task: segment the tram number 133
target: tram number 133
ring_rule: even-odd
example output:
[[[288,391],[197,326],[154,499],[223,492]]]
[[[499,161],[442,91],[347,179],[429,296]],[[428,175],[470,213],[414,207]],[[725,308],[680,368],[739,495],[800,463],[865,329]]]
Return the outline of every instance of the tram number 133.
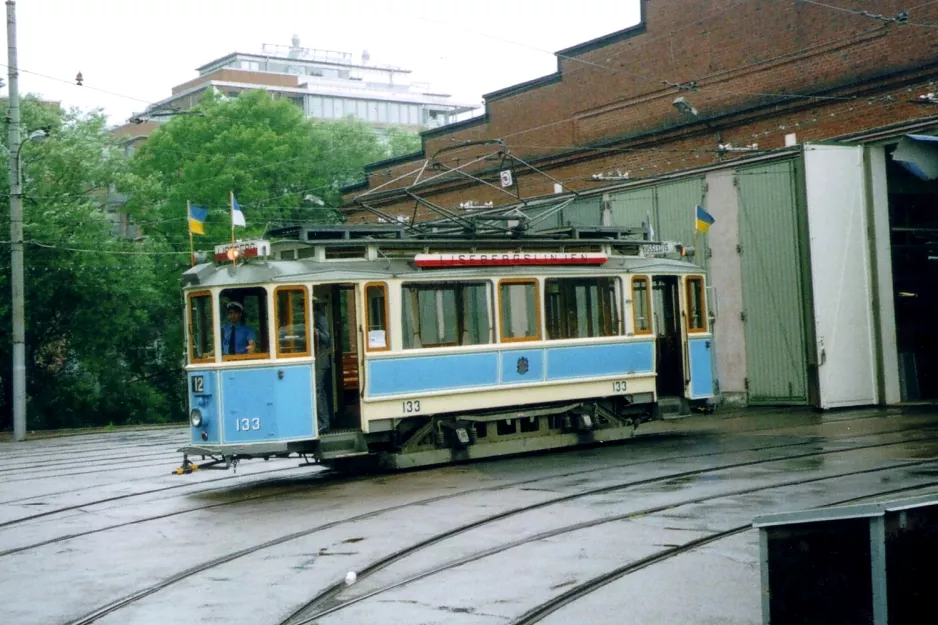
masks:
[[[402,410],[404,414],[413,414],[420,413],[421,409],[421,405],[419,400],[408,400],[402,402]]]
[[[613,393],[625,393],[627,389],[627,384],[625,380],[617,380],[612,382],[612,389]]]
[[[251,431],[256,431],[261,429],[261,422],[259,418],[241,418],[235,420],[235,429],[240,432]]]

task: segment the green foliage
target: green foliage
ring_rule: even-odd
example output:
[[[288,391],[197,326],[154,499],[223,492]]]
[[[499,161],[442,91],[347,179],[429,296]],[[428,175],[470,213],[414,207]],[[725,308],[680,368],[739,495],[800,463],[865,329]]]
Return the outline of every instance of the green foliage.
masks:
[[[22,100],[24,130],[48,125],[51,137],[40,143],[29,142],[23,145],[26,320],[28,427],[34,429],[125,423],[131,420],[161,421],[184,414],[179,369],[179,346],[178,303],[166,295],[176,289],[179,258],[162,255],[167,249],[158,243],[137,244],[114,238],[113,227],[103,210],[109,187],[117,181],[126,165],[123,155],[115,149],[102,115],[64,112],[31,99]],[[11,342],[0,342],[0,427],[9,427],[11,415]],[[4,245],[0,254],[0,291],[10,293],[9,245]],[[10,299],[0,297],[0,326],[7,330],[11,325]],[[8,189],[5,177],[0,214],[4,223],[9,223]]]
[[[47,127],[51,134],[45,142],[23,144],[27,358],[28,428],[35,429],[166,422],[186,418],[180,274],[188,267],[187,201],[210,210],[205,236],[194,237],[199,250],[231,239],[229,193],[234,191],[249,226],[236,232],[239,239],[261,234],[269,224],[289,222],[337,222],[341,186],[360,179],[366,164],[420,149],[420,137],[392,129],[382,138],[366,124],[352,120],[330,122],[308,121],[292,102],[257,90],[228,101],[209,93],[193,115],[175,116],[152,135],[129,160],[110,135],[103,116],[64,110],[29,97],[22,100],[24,138],[32,129]],[[105,208],[118,189],[128,199],[125,207],[147,236],[140,242],[118,238]],[[0,341],[0,430],[12,427],[11,340]],[[10,293],[9,244],[0,244],[0,293]],[[0,335],[8,336],[11,320],[10,297],[0,296]],[[0,176],[0,222],[9,224],[8,180]],[[5,167],[8,151],[0,159]]]
[[[414,136],[395,131],[393,145],[384,142],[369,125],[355,120],[329,121],[307,120],[300,109],[288,99],[274,99],[268,92],[256,90],[229,101],[207,91],[195,114],[176,116],[154,133],[132,157],[130,171],[122,186],[132,193],[128,208],[152,235],[158,235],[176,249],[185,250],[189,245],[186,221],[186,201],[210,211],[205,237],[195,237],[196,248],[207,249],[231,238],[229,193],[233,192],[247,219],[247,232],[237,229],[235,235],[240,238],[260,235],[269,225],[300,222],[333,223],[341,220],[334,208],[341,200],[340,187],[361,178],[365,164],[389,157],[391,150],[412,145]]]
[[[386,130],[388,151],[387,158],[393,158],[399,156],[414,154],[422,151],[422,141],[418,134],[408,132],[396,127],[391,127]]]

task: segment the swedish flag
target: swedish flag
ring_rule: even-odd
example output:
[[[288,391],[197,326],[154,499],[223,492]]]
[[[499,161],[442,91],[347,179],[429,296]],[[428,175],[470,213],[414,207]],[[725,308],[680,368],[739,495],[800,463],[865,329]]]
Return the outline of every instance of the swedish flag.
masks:
[[[190,205],[188,209],[188,216],[189,230],[191,234],[204,235],[204,224],[208,215],[208,210],[192,205]]]
[[[707,232],[712,224],[715,222],[715,218],[700,206],[696,206],[696,229],[701,232]]]

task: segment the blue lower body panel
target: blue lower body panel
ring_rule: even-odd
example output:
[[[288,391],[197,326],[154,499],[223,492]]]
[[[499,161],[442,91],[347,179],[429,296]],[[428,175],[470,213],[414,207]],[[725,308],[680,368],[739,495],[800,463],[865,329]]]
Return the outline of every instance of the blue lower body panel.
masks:
[[[575,346],[545,347],[542,343],[527,349],[520,346],[507,350],[497,350],[460,354],[405,356],[370,359],[366,364],[367,396],[373,398],[396,395],[445,391],[464,388],[490,389],[502,386],[551,381],[563,381],[648,373],[654,370],[654,345],[652,341],[619,341],[621,342]]]
[[[221,428],[223,444],[242,444],[311,439],[316,435],[315,427],[313,373],[311,364],[248,369],[228,369],[220,372],[221,402]]]

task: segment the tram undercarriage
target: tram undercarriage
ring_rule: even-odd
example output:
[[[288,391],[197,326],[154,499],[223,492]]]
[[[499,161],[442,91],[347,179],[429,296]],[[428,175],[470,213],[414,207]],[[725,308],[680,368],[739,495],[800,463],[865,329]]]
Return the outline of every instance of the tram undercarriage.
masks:
[[[394,470],[453,463],[492,457],[520,454],[631,439],[640,424],[661,416],[651,393],[632,397],[632,402],[621,396],[594,400],[530,406],[468,414],[403,419],[390,431],[365,434],[358,430],[337,430],[322,435],[318,440],[278,445],[254,445],[237,448],[188,447],[182,450],[186,455],[180,472],[209,468],[229,469],[243,459],[297,456],[341,470],[369,468]],[[196,454],[210,461],[197,464],[188,459]]]

